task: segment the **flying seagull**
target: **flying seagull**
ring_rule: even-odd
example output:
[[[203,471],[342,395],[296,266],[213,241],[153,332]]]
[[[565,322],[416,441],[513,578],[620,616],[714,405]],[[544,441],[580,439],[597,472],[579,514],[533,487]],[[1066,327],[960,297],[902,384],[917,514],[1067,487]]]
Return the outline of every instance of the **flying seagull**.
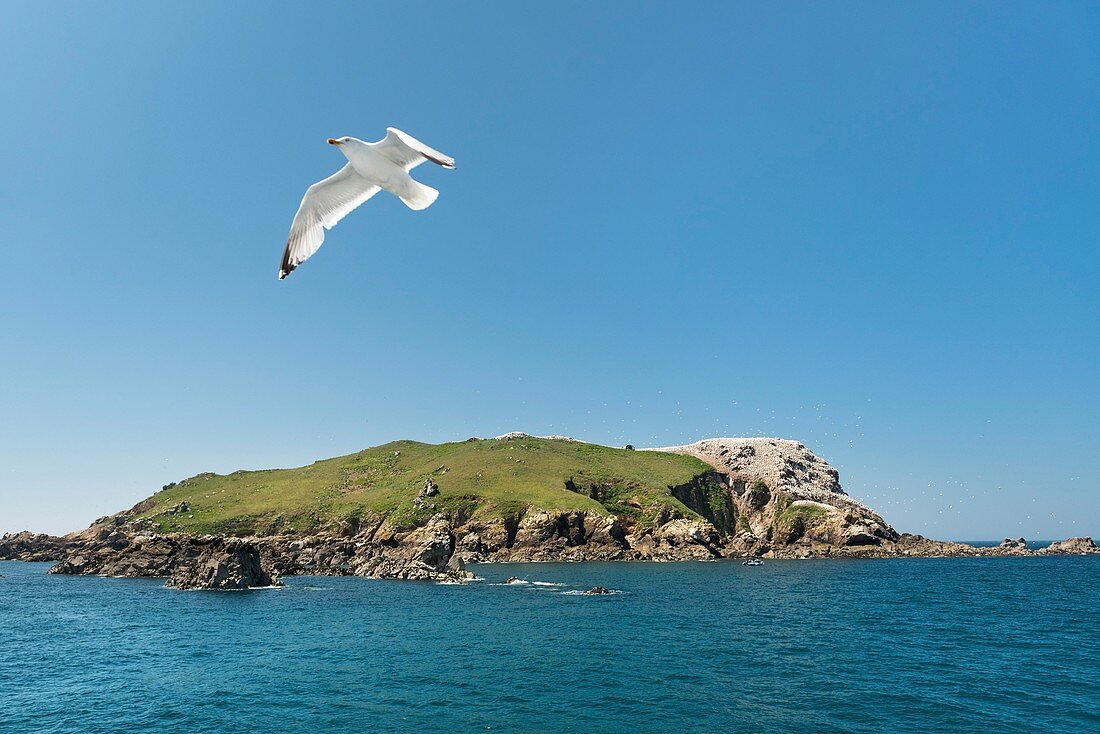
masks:
[[[343,218],[382,189],[394,194],[412,210],[423,210],[438,198],[438,191],[411,178],[408,171],[428,160],[448,169],[455,169],[455,160],[428,146],[402,131],[389,127],[385,139],[371,144],[353,137],[331,138],[326,142],[338,147],[348,160],[347,164],[333,175],[309,187],[293,220],[283,256],[278,278],[282,279],[317,251],[323,242],[325,229],[331,229]]]

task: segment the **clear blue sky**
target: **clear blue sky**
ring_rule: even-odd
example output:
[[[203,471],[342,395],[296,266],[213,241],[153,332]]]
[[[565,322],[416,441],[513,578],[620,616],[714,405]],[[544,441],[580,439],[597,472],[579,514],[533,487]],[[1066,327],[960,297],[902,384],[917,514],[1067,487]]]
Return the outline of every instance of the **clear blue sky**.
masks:
[[[664,445],[717,435],[773,435],[800,439],[840,469],[847,491],[881,510],[897,528],[946,538],[1053,537],[1100,532],[1100,248],[1100,6],[1088,3],[645,4],[507,3],[326,5],[8,2],[0,5],[0,197],[4,265],[0,276],[0,530],[69,531],[199,471],[298,465],[398,438],[440,441],[518,431],[566,434],[607,444]],[[275,277],[288,226],[305,188],[345,162],[324,140],[337,134],[379,139],[391,124],[458,158],[457,172],[422,166],[417,177],[442,191],[431,210],[414,214],[390,196],[378,196],[330,232],[322,251],[282,283]]]

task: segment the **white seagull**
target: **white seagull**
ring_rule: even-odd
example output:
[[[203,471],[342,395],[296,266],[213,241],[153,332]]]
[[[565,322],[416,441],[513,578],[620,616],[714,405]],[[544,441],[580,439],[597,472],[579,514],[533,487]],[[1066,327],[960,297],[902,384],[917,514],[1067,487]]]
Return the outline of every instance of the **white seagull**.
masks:
[[[331,229],[343,218],[382,189],[396,195],[412,210],[423,210],[438,198],[438,191],[411,178],[408,172],[425,161],[431,161],[448,169],[455,169],[455,160],[428,146],[396,128],[389,127],[385,139],[375,143],[368,143],[353,137],[330,138],[327,142],[338,147],[348,160],[347,164],[335,174],[309,187],[292,222],[278,277],[282,279],[317,251],[323,242],[325,229]]]

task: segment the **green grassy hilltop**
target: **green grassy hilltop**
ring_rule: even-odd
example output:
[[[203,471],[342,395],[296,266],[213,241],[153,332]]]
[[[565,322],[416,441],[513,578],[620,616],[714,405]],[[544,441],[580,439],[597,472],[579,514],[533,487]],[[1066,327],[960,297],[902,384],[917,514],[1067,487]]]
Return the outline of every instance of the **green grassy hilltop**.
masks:
[[[504,439],[479,439],[435,445],[409,441],[398,441],[299,468],[235,472],[228,475],[202,474],[171,485],[134,507],[138,515],[154,520],[162,531],[199,533],[268,534],[283,532],[304,533],[371,516],[383,516],[397,526],[411,526],[442,510],[459,519],[515,516],[529,510],[579,510],[616,515],[645,526],[663,508],[692,518],[698,515],[673,496],[670,488],[689,488],[691,497],[714,495],[709,465],[687,456],[613,448],[567,440],[524,437]],[[430,477],[440,491],[418,508],[416,497]],[[186,502],[186,512],[166,512]]]

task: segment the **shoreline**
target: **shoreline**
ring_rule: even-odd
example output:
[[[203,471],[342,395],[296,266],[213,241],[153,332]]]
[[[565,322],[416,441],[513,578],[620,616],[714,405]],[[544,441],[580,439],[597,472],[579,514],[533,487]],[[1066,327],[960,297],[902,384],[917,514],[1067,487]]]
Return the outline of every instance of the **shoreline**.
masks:
[[[1042,548],[1030,548],[1024,539],[1005,539],[998,545],[979,546],[902,534],[895,543],[867,546],[836,546],[806,543],[736,552],[707,545],[706,539],[687,536],[688,542],[646,555],[620,548],[613,554],[602,544],[570,546],[552,542],[533,547],[507,548],[488,554],[464,550],[447,522],[441,518],[406,534],[398,541],[374,542],[356,538],[279,536],[257,537],[133,535],[119,529],[89,537],[20,534],[0,536],[0,560],[52,563],[46,573],[121,578],[164,578],[172,588],[233,590],[279,587],[284,576],[356,576],[380,579],[419,580],[453,584],[470,582],[478,578],[466,566],[544,563],[630,563],[737,562],[755,558],[767,561],[983,558],[1030,558],[1100,554],[1100,549],[1088,536],[1052,542]]]

